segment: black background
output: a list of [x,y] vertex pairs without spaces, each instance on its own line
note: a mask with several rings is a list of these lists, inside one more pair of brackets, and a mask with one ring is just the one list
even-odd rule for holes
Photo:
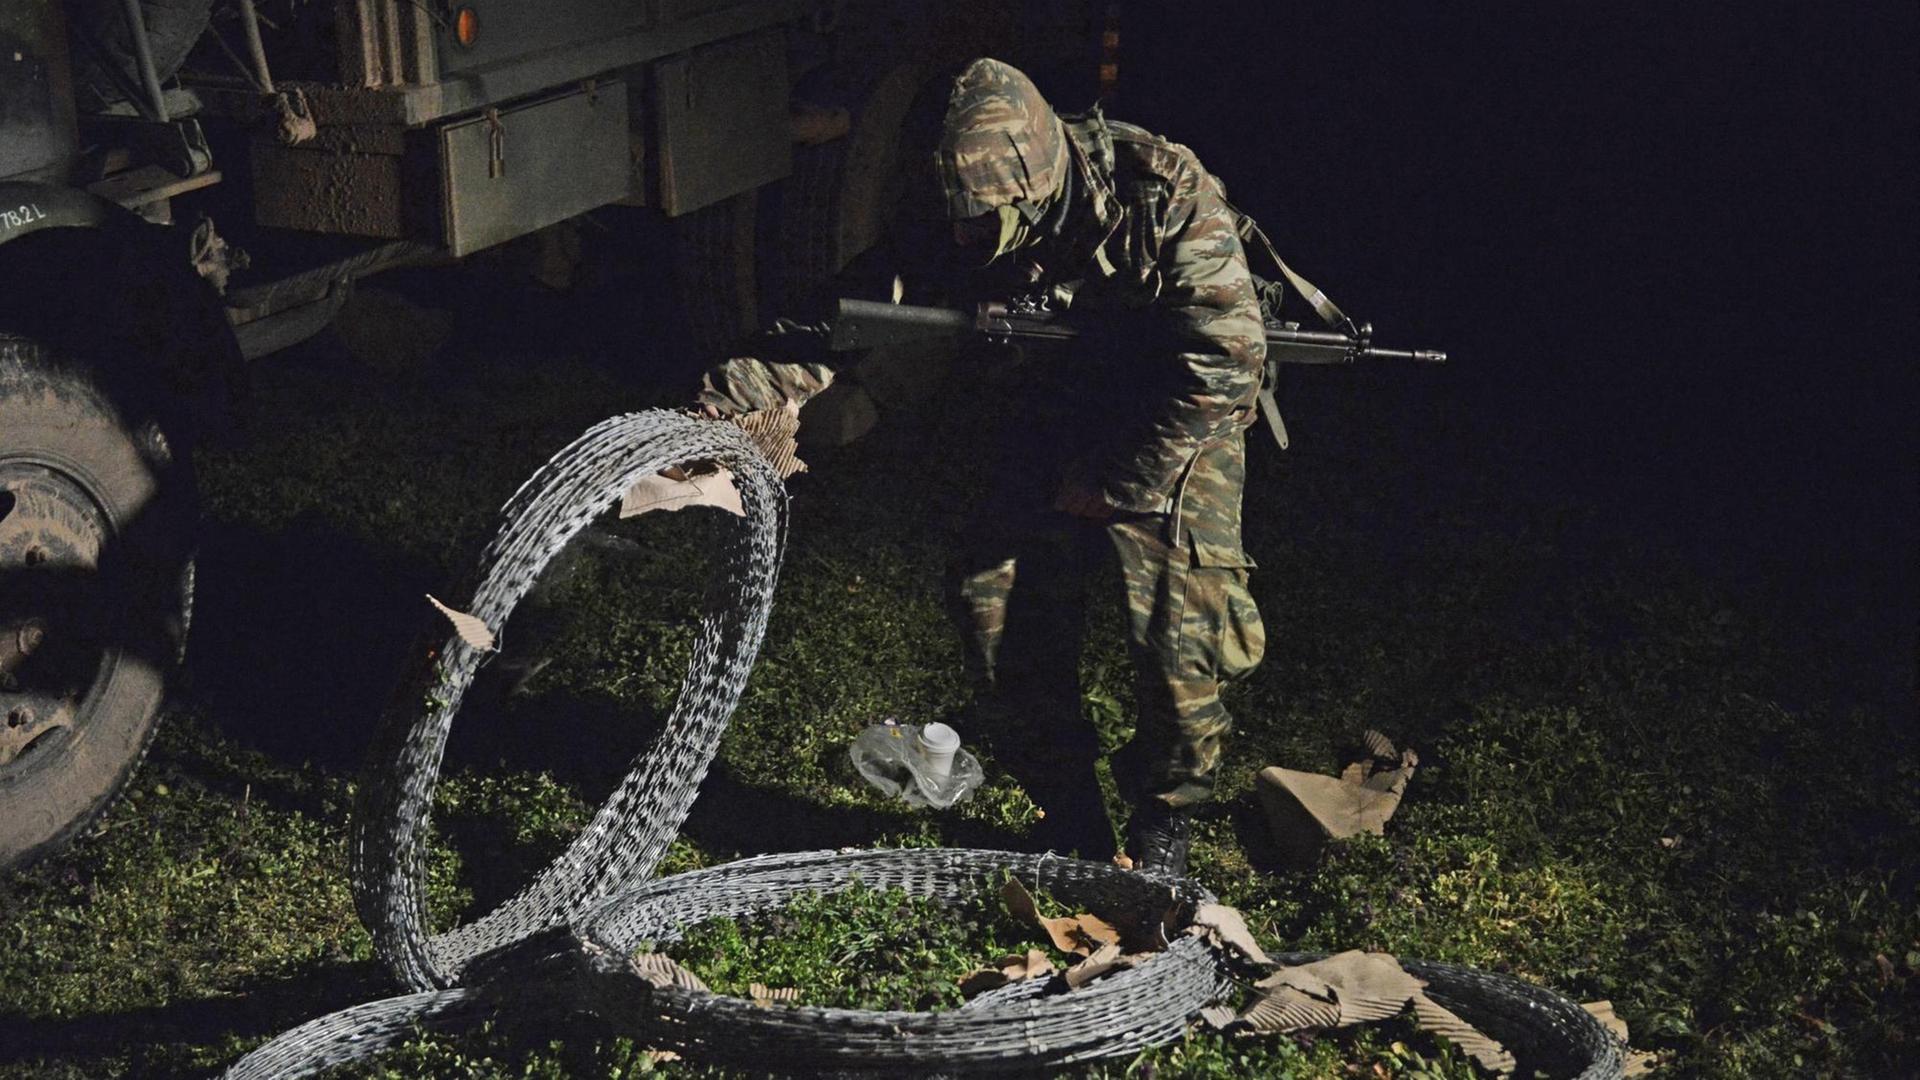
[[1914,608],[1916,279],[1913,255],[1915,4],[1433,4],[1315,0],[1277,4],[1232,2],[1122,6],[1120,91],[1107,111],[1192,146],[1243,208],[1267,225],[1286,257],[1356,316],[1376,322],[1381,343],[1446,348],[1454,358],[1445,380],[1502,452],[1525,455],[1531,482],[1600,502],[1629,526],[1669,539],[1714,570],[1783,584],[1871,632],[1912,633]]

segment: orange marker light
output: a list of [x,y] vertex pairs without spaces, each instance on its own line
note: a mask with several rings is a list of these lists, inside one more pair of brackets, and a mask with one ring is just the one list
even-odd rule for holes
[[473,7],[461,7],[456,13],[454,23],[455,36],[459,44],[465,47],[472,47],[477,39],[479,18]]

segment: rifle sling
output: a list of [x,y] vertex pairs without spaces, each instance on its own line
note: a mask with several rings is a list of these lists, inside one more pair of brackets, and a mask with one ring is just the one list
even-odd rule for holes
[[[1358,331],[1350,318],[1322,291],[1292,269],[1281,257],[1270,240],[1254,219],[1233,208],[1242,223],[1242,239],[1256,238],[1288,284],[1308,303],[1327,326],[1350,336],[1357,336]],[[1289,435],[1279,412],[1273,387],[1277,374],[1277,362],[1268,359],[1258,398],[1260,410],[1279,448],[1286,451],[1290,444]]]
[[1239,214],[1243,225],[1243,240],[1248,232],[1260,241],[1261,245],[1287,282],[1314,310],[1327,326],[1351,337],[1358,335],[1358,329],[1349,317],[1323,292],[1292,269],[1281,257],[1268,237],[1255,221],[1244,214]]
[[1288,449],[1290,444],[1289,435],[1281,415],[1278,409],[1276,396],[1272,387],[1264,381],[1257,397],[1260,410],[1279,449],[1284,450]]

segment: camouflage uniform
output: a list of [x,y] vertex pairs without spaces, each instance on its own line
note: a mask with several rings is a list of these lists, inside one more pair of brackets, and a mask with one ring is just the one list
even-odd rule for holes
[[[995,60],[970,64],[953,84],[931,170],[947,221],[1001,222],[994,270],[1024,286],[1075,282],[1074,307],[1094,309],[1125,338],[1083,341],[1077,357],[1056,363],[1025,398],[998,491],[958,575],[959,610],[973,669],[990,709],[1044,723],[1056,760],[1074,770],[1098,752],[1090,726],[1081,717],[1077,677],[1084,571],[1105,546],[1117,555],[1126,594],[1139,709],[1136,790],[1178,808],[1207,798],[1231,719],[1220,700],[1221,685],[1252,671],[1264,651],[1264,631],[1250,594],[1240,527],[1246,431],[1253,421],[1266,350],[1259,305],[1232,210],[1220,185],[1186,147],[1099,116],[1058,118],[1022,73]],[[812,396],[832,380],[827,366],[734,360],[710,374],[701,398],[727,412]],[[1055,512],[1052,496],[1064,476],[1097,490],[1115,512],[1102,522]]]

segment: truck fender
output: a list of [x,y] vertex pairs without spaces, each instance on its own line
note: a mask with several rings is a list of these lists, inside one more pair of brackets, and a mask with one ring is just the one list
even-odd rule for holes
[[244,387],[244,366],[218,294],[191,268],[184,230],[152,224],[117,205],[82,190],[55,184],[0,181],[0,327],[57,344],[68,358],[89,363],[124,410],[168,414],[168,427],[183,433],[217,434],[231,429],[237,400]]
[[140,219],[135,215],[114,204],[80,189],[60,185],[21,181],[0,181],[0,245],[46,229],[68,227],[102,228],[124,226]]

